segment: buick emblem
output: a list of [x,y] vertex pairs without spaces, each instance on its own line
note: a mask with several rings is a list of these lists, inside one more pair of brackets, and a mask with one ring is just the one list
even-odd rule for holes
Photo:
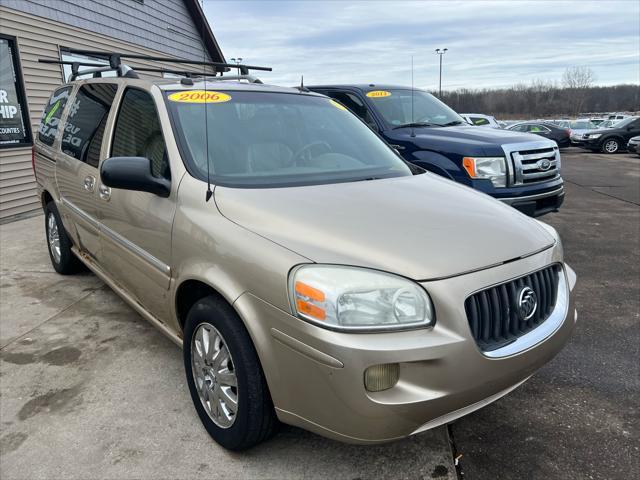
[[517,308],[520,318],[524,321],[529,320],[535,313],[537,309],[537,297],[534,291],[530,287],[526,286],[521,288],[518,295],[518,299]]
[[547,159],[542,159],[537,162],[537,165],[540,170],[545,171],[549,170],[551,166],[551,162]]

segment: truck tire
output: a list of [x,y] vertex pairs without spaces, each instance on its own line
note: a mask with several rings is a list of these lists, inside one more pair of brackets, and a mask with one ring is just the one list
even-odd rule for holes
[[188,312],[184,329],[183,356],[187,381],[194,406],[206,430],[217,443],[230,450],[244,450],[264,441],[274,433],[277,421],[271,398],[254,345],[243,323],[234,310],[222,299],[212,295],[196,301]]
[[612,154],[617,153],[620,149],[620,140],[616,138],[607,138],[609,139],[605,139],[602,145],[602,151],[603,153]]
[[44,208],[45,216],[45,231],[49,255],[52,265],[57,273],[64,275],[70,275],[84,270],[84,266],[71,250],[72,243],[65,229],[54,201],[50,201]]

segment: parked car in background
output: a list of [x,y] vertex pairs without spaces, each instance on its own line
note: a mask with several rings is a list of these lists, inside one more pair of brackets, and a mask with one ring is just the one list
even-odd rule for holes
[[536,134],[555,141],[560,148],[564,148],[571,145],[570,138],[570,130],[567,128],[561,128],[549,122],[523,122],[506,127],[507,130]]
[[615,126],[620,120],[606,120],[599,124],[597,128],[600,129],[611,128]]
[[636,136],[631,138],[627,144],[627,149],[629,152],[638,154],[640,157],[640,136]]
[[[44,211],[46,243],[53,267],[59,274],[72,274],[83,263],[159,330],[181,347],[186,381],[197,414],[211,437],[225,448],[242,451],[271,437],[279,420],[343,442],[366,444],[388,442],[437,427],[487,405],[517,388],[564,348],[578,319],[574,303],[575,272],[564,262],[562,242],[555,228],[527,217],[488,196],[408,164],[393,149],[339,102],[302,90],[214,78],[143,79],[130,69],[125,77],[82,80],[59,87],[46,105],[34,148],[34,171]],[[456,113],[441,110],[429,119],[463,123]],[[473,167],[486,174],[501,163],[487,159]],[[158,361],[145,349],[136,353],[136,361]],[[156,364],[159,385],[167,365]],[[424,100],[416,101],[417,111],[425,117]],[[104,406],[119,412],[121,404]],[[152,418],[133,418],[129,421],[146,422]],[[157,428],[171,428],[172,419]]]
[[551,122],[559,127],[564,128],[570,128],[571,120],[563,119],[560,119],[556,120],[551,120]]
[[463,113],[459,115],[461,116],[470,124],[476,126],[480,126],[493,128],[498,129],[502,128],[498,121],[492,116],[481,114]]
[[595,125],[593,125],[589,119],[578,119],[570,122],[569,127],[571,131],[570,138],[572,144],[578,146],[582,144],[582,135],[588,131],[596,129]]
[[608,117],[609,120],[622,120],[630,117],[631,116],[623,113],[616,113],[614,114],[610,114]]
[[600,129],[586,132],[582,135],[581,144],[584,148],[594,151],[599,151],[612,154],[626,149],[630,139],[640,134],[640,117],[629,117],[618,122],[614,127],[606,129]]
[[561,163],[559,150],[555,142],[534,135],[499,129],[472,127],[457,113],[427,92],[406,87],[367,84],[363,85],[340,85],[308,86],[310,90],[322,93],[340,102],[357,115],[402,155],[408,161],[425,169],[488,194],[529,215],[538,216],[558,209],[564,200],[564,186],[560,171]]

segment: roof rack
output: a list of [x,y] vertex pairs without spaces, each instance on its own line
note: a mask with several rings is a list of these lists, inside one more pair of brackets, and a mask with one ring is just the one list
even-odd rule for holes
[[[118,77],[128,76],[138,78],[134,71],[142,71],[177,74],[190,78],[194,76],[210,76],[204,73],[167,69],[142,67],[133,69],[120,61],[124,58],[140,60],[168,62],[172,63],[210,66],[214,67],[213,76],[220,75],[233,69],[238,69],[241,75],[223,78],[227,80],[234,79],[246,79],[254,83],[261,82],[257,79],[249,75],[249,70],[272,71],[272,67],[265,67],[240,64],[233,64],[167,57],[123,53],[76,49],[69,49],[65,52],[102,58],[109,61],[109,66],[91,62],[66,61],[49,59],[39,59],[40,63],[71,65],[72,71],[70,81],[75,80],[79,75],[92,74],[95,79],[101,77],[103,72],[116,71]],[[80,71],[80,66],[97,68]]]

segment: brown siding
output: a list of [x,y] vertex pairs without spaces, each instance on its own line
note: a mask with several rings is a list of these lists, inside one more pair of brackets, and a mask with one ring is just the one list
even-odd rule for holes
[[[44,107],[52,91],[62,83],[62,70],[60,65],[38,63],[38,58],[59,59],[59,47],[82,48],[95,50],[116,51],[152,55],[163,55],[162,53],[61,23],[0,6],[0,32],[17,38],[33,135],[37,135],[37,127]],[[16,148],[14,149],[0,149],[0,219],[41,208],[40,203],[36,196],[35,181],[31,167],[31,148]],[[163,67],[185,70],[185,65],[134,60],[126,62],[133,67]],[[203,50],[199,52],[185,51],[183,58],[200,58]],[[159,78],[160,74],[148,73]]]

